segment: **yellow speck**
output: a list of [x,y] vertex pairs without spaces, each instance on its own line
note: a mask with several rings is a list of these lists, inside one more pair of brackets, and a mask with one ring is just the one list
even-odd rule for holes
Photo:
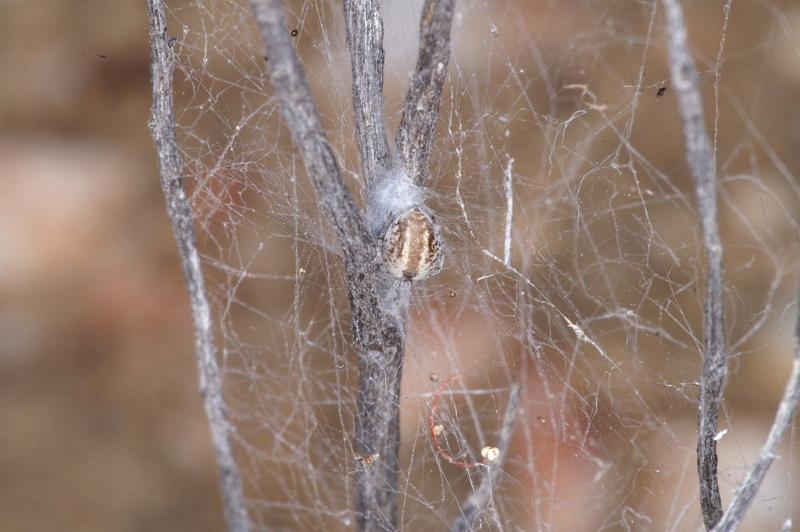
[[487,461],[491,462],[498,458],[499,454],[499,449],[495,447],[488,446],[481,449],[481,454]]

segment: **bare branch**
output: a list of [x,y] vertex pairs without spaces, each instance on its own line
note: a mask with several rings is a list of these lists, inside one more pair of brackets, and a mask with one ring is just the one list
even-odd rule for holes
[[424,184],[428,177],[428,160],[432,148],[435,130],[441,103],[443,86],[450,56],[450,35],[454,10],[455,0],[426,0],[422,13],[420,24],[420,47],[415,71],[411,80],[396,138],[396,148],[399,160],[415,184],[420,185]]
[[377,0],[345,0],[344,5],[347,42],[350,51],[353,82],[352,90],[356,133],[367,183],[373,183],[391,167],[391,158],[385,129],[384,114],[384,69],[383,24]]
[[777,447],[786,431],[793,421],[800,401],[800,305],[798,305],[798,315],[796,327],[796,343],[794,353],[793,369],[767,439],[761,450],[758,460],[748,474],[719,522],[714,528],[714,532],[731,532],[738,528],[761,485],[768,470],[776,456]]
[[[356,489],[358,496],[358,519],[360,531],[393,530],[397,528],[396,496],[399,471],[399,399],[404,343],[403,317],[407,306],[409,290],[406,283],[400,286],[384,278],[376,261],[377,248],[341,176],[341,172],[320,124],[318,113],[302,67],[291,42],[279,0],[251,0],[252,8],[269,56],[273,87],[281,103],[284,117],[302,157],[325,213],[332,219],[342,245],[351,305],[354,340],[359,360],[360,392],[357,404],[357,425],[355,434],[356,462]],[[362,146],[362,153],[371,153]]]
[[694,177],[707,258],[707,280],[705,310],[705,348],[699,405],[699,418],[697,456],[701,506],[706,529],[712,529],[722,516],[722,511],[717,472],[716,434],[719,410],[727,374],[727,357],[724,342],[724,328],[722,248],[719,229],[716,193],[716,173],[714,155],[705,125],[702,100],[698,85],[698,76],[687,42],[687,30],[679,0],[662,0],[666,13],[671,67],[672,85],[677,92],[686,143],[686,158]]
[[509,157],[505,174],[504,186],[506,198],[506,212],[505,227],[504,250],[503,261],[506,267],[510,266],[511,254],[513,218],[513,167],[514,159]]
[[346,263],[353,264],[364,260],[372,249],[372,240],[350,192],[344,183],[339,166],[329,143],[321,126],[318,112],[302,66],[292,44],[281,5],[280,0],[252,0],[251,3],[262,38],[268,51],[272,84],[282,104],[282,113],[305,163],[309,176],[317,190],[321,205],[333,222],[342,245]]
[[153,100],[150,126],[159,158],[161,182],[185,280],[188,288],[195,332],[196,355],[198,362],[200,387],[219,466],[226,518],[230,529],[235,532],[248,532],[250,528],[239,469],[235,460],[231,442],[233,429],[230,424],[223,394],[222,380],[216,356],[211,313],[204,282],[193,223],[192,209],[183,185],[181,174],[183,163],[176,139],[173,106],[173,79],[174,63],[173,38],[168,34],[164,0],[147,0],[152,56],[152,84]]
[[494,491],[499,481],[510,443],[519,410],[520,385],[515,383],[511,389],[504,419],[500,434],[500,440],[497,448],[499,452],[497,458],[489,463],[488,468],[479,486],[467,499],[462,506],[460,516],[453,524],[451,528],[452,532],[464,532],[472,530],[480,515],[484,512],[491,502]]

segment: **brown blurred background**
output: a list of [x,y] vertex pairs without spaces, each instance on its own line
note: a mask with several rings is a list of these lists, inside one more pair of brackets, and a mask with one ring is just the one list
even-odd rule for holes
[[[154,153],[147,127],[150,99],[148,37],[143,0],[5,0],[0,7],[0,272],[0,531],[208,531],[224,529],[213,454],[197,385],[188,306],[159,187]],[[729,146],[750,147],[751,139],[739,141],[748,122],[761,128],[767,143],[797,173],[799,59],[795,48],[800,12],[794,3],[742,0],[735,5],[729,33],[726,80],[745,102],[768,101],[764,106],[732,120],[720,138]],[[737,361],[727,399],[737,419],[738,437],[723,453],[726,487],[733,486],[759,447],[785,381],[792,338],[783,327],[774,356]],[[658,48],[639,114],[653,125],[637,139],[651,161],[670,170],[681,167],[681,143],[670,92],[656,105],[656,90],[667,76],[663,50]],[[533,26],[546,11],[551,18],[536,34],[549,46],[548,62],[569,50],[587,15],[572,1],[561,11],[544,1],[519,4]],[[703,71],[713,59],[719,42],[721,2],[690,2],[690,32]],[[632,500],[666,523],[660,499],[678,490],[692,513],[693,467],[686,467],[688,479],[642,480],[651,490],[631,485]],[[750,248],[740,256],[729,254],[731,279],[736,285],[736,304],[754,313],[766,283],[758,271],[747,270]],[[485,364],[493,343],[480,333],[495,324],[469,315],[469,334],[454,342],[467,364]],[[412,352],[405,393],[429,392],[429,372],[450,373],[445,359],[414,361]],[[798,254],[790,214],[773,221],[783,267],[795,265]],[[690,449],[694,428],[691,405],[662,408],[679,437]],[[598,527],[603,518],[579,512],[575,500],[560,517],[575,529]],[[661,441],[644,440],[652,464],[674,465],[673,449]],[[600,97],[611,100],[620,89],[613,75],[592,85]],[[763,206],[748,203],[749,191],[732,184],[728,190],[756,219]],[[486,21],[467,18],[458,53],[464,65],[469,61],[470,27]],[[592,475],[583,471],[561,484],[583,496]],[[798,278],[784,271],[787,279],[775,301],[786,308]],[[402,91],[403,74],[389,73],[387,92],[396,104]],[[723,228],[731,242],[737,240],[738,217],[723,211]],[[753,168],[777,192],[788,190],[770,168]],[[562,66],[560,82],[584,80],[582,65]],[[779,475],[768,490],[778,498],[797,483]],[[498,63],[494,74],[506,89],[514,87],[506,64]],[[745,171],[746,165],[728,151],[727,175]],[[518,38],[509,38],[504,53],[516,59]],[[639,50],[618,52],[632,69]],[[664,212],[658,222],[667,227],[682,215]],[[498,8],[498,19],[514,29],[516,21]],[[762,497],[758,515],[769,515],[771,508]],[[752,317],[745,312],[733,326],[741,327]],[[675,395],[695,396],[689,384]],[[386,37],[397,44],[405,37],[397,32]],[[510,105],[514,98],[507,95],[495,105]],[[575,104],[575,98],[564,97],[564,109]],[[736,117],[728,103],[722,116]],[[667,129],[673,133],[665,143],[660,134]],[[609,530],[622,529],[624,524],[606,524]],[[687,372],[680,377],[688,383],[695,374]],[[656,364],[653,372],[673,370]],[[769,53],[751,53],[763,45]],[[751,530],[761,530],[757,516]]]
[[222,531],[224,525],[208,431],[198,390],[188,307],[158,181],[156,163],[147,125],[149,113],[149,48],[144,1],[131,0],[52,0],[41,2],[7,0],[0,3],[0,301],[0,531]]

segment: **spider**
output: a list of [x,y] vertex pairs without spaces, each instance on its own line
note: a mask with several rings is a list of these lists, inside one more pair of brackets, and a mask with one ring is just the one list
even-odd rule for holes
[[444,255],[439,228],[432,214],[423,207],[419,206],[414,206],[395,218],[387,227],[383,233],[381,241],[381,258],[386,269],[393,277],[407,281],[414,281],[426,279],[441,271],[443,264]]

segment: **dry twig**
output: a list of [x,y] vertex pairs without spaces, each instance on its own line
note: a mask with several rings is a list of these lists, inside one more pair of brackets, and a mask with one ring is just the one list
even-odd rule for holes
[[319,116],[303,69],[292,44],[279,0],[252,0],[252,6],[261,35],[268,52],[272,83],[281,104],[283,114],[326,215],[332,220],[342,247],[350,298],[355,346],[358,354],[360,375],[360,393],[357,406],[357,424],[355,442],[357,457],[357,483],[359,524],[362,530],[392,529],[396,520],[395,497],[399,463],[399,387],[402,368],[403,334],[401,322],[380,303],[381,279],[376,260],[376,247],[350,192],[345,185],[336,159],[320,124]]
[[189,292],[195,333],[195,341],[201,391],[219,466],[226,518],[230,529],[235,532],[248,532],[250,528],[239,469],[235,460],[231,442],[233,433],[223,395],[222,378],[216,356],[211,311],[206,292],[196,238],[192,208],[183,185],[181,172],[183,164],[176,138],[173,105],[174,42],[167,29],[166,12],[163,0],[147,0],[151,46],[152,89],[153,99],[150,126],[159,158],[161,182],[185,280]]
[[442,96],[442,91],[450,55],[451,30],[455,0],[426,0],[422,12],[420,24],[420,47],[415,72],[412,77],[405,102],[395,143],[398,156],[407,173],[418,186],[424,184],[428,176],[428,160],[432,147]]
[[[399,469],[399,396],[404,350],[405,326],[410,291],[408,283],[386,278],[379,269],[375,241],[343,180],[338,165],[320,124],[319,116],[302,67],[289,37],[280,0],[251,0],[257,24],[268,53],[272,84],[281,104],[285,121],[301,154],[326,215],[332,220],[342,246],[351,306],[355,345],[359,358],[360,391],[357,403],[357,424],[355,438],[359,529],[364,530],[393,530],[397,528],[396,498]],[[370,0],[348,0],[344,6],[353,73],[353,92],[357,138],[368,187],[393,170],[383,119],[383,75],[382,22],[377,2]],[[439,86],[438,97],[417,102],[418,113],[408,119],[407,128],[424,133],[406,135],[425,150],[411,155],[416,169],[426,167],[441,95]],[[413,82],[408,94],[425,92],[421,81]],[[427,5],[452,4],[453,0],[430,0]],[[444,39],[449,44],[449,21],[446,34],[435,41],[438,47]],[[424,40],[419,55],[433,54]],[[376,220],[391,213],[375,213]],[[421,122],[433,122],[429,128]],[[367,212],[375,207],[367,204]]]
[[705,526],[709,530],[718,522],[722,514],[717,471],[716,433],[720,406],[728,370],[724,337],[724,328],[722,247],[719,228],[716,192],[716,171],[713,149],[705,126],[702,99],[699,89],[698,76],[687,42],[687,30],[679,0],[662,0],[666,12],[671,70],[671,82],[677,94],[686,143],[686,158],[695,180],[695,185],[707,259],[707,270],[704,330],[705,334],[705,347],[699,404],[697,462],[700,487],[700,498]]
[[687,45],[687,30],[679,0],[662,0],[666,12],[670,39],[670,54],[673,86],[678,94],[686,141],[686,157],[695,179],[708,263],[705,328],[706,344],[699,407],[698,454],[698,468],[701,504],[706,528],[718,532],[729,532],[737,529],[754,498],[775,456],[777,447],[794,418],[800,398],[800,316],[796,332],[798,344],[795,349],[793,369],[769,434],[756,463],[746,477],[728,508],[723,514],[717,475],[716,432],[719,408],[727,374],[724,332],[722,248],[719,229],[716,196],[716,175],[714,155],[704,122],[702,101],[698,86],[698,76]]
[[760,487],[768,470],[776,456],[777,447],[786,431],[793,421],[800,401],[800,297],[798,297],[798,314],[795,333],[795,343],[793,369],[786,386],[782,400],[777,410],[774,421],[766,441],[760,452],[758,460],[746,477],[721,519],[714,528],[714,532],[731,532],[737,529]]
[[384,69],[383,24],[377,0],[345,0],[344,5],[347,42],[350,51],[353,85],[353,104],[355,119],[355,127],[365,175],[368,183],[372,183],[391,169],[391,159],[384,121]]

